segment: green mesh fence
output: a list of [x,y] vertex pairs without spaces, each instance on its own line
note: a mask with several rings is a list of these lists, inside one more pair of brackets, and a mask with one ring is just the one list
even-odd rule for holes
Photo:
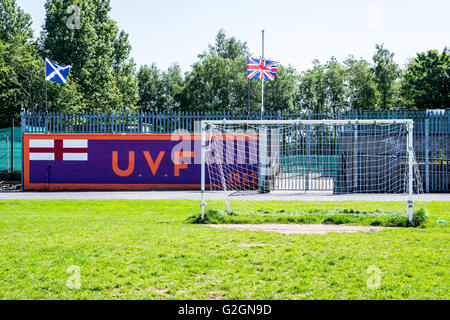
[[22,172],[22,142],[21,127],[14,127],[14,144],[11,143],[11,128],[0,129],[0,172],[5,171],[11,171],[11,155],[13,152],[13,166],[14,172]]
[[339,159],[339,155],[312,155],[308,156],[304,155],[282,155],[280,160],[282,165],[282,173],[304,174],[309,173],[332,174],[337,174],[340,167]]

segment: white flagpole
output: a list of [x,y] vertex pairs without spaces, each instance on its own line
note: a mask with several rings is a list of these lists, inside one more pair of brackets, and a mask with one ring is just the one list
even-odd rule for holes
[[45,62],[44,73],[45,89],[45,110],[46,114],[48,113],[47,100],[47,78],[46,80],[47,75],[46,70],[47,62]]
[[[261,114],[261,119],[263,119],[264,109],[264,75],[263,70],[261,70],[262,80],[262,97]],[[264,30],[262,30],[262,60],[264,60],[265,59],[264,54]]]

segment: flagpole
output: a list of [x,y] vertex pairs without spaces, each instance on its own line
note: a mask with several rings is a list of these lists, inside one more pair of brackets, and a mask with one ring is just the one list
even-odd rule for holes
[[48,113],[47,100],[47,81],[45,78],[45,112]]
[[47,74],[46,69],[47,63],[45,62],[44,74],[45,88],[45,110],[46,114],[48,113],[47,100]]
[[250,79],[248,79],[248,115],[250,115],[251,111],[251,100],[250,102],[251,96]]
[[45,106],[45,133],[48,133],[48,114],[47,97],[47,61],[47,57],[46,60],[44,69],[44,73],[45,89],[45,102],[44,100]]
[[[262,96],[261,113],[261,118],[263,121],[264,107],[264,74],[263,70],[261,70],[262,80]],[[264,60],[264,32],[266,31],[262,30],[262,60]]]

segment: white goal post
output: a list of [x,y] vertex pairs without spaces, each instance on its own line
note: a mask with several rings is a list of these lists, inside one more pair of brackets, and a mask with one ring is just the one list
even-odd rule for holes
[[[287,214],[310,213],[317,209],[317,201],[323,201],[330,210],[347,211],[338,209],[347,201],[357,201],[357,212],[394,212],[407,214],[412,223],[414,206],[414,195],[423,192],[414,152],[413,139],[413,120],[377,120],[231,120],[213,121],[207,120],[201,122],[201,215],[204,220],[206,207],[216,209],[226,214],[234,212],[257,213],[264,212],[265,204],[270,203],[282,208],[278,211]],[[363,203],[382,199],[378,209]]]

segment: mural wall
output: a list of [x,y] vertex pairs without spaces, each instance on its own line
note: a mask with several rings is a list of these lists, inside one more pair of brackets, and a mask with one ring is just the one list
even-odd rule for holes
[[[51,191],[74,190],[199,190],[201,175],[201,136],[188,134],[84,134],[24,134],[23,145],[24,177],[24,190],[46,190]],[[209,185],[209,175],[207,171],[205,184]],[[232,137],[224,139],[236,139]]]

